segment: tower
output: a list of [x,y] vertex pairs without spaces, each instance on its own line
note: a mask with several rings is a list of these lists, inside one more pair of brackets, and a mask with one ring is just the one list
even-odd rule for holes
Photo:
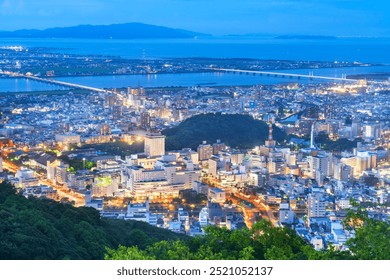
[[269,124],[269,134],[268,139],[269,140],[265,141],[265,146],[271,148],[276,146],[276,142],[277,141],[273,140],[273,132],[272,121],[270,121]]
[[314,123],[312,123],[311,128],[311,138],[310,145],[310,149],[315,149],[314,142]]

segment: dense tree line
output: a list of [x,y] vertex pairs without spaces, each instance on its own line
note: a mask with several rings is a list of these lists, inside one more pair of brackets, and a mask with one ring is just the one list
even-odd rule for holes
[[[215,143],[218,138],[231,148],[240,148],[245,149],[252,148],[261,144],[268,138],[268,125],[262,121],[253,119],[250,115],[233,114],[210,113],[204,114],[196,115],[184,121],[175,127],[164,130],[163,133],[166,137],[166,150],[175,150],[187,147],[195,149],[205,140],[209,143]],[[277,127],[273,126],[273,131],[274,139],[282,143],[286,138],[286,134]]]
[[346,220],[346,226],[356,231],[356,237],[348,240],[349,251],[337,251],[330,245],[328,250],[317,251],[300,237],[291,228],[273,227],[269,221],[262,220],[254,224],[253,228],[232,231],[222,228],[210,226],[205,229],[205,236],[200,236],[186,240],[160,241],[148,246],[144,249],[134,246],[129,247],[120,246],[116,249],[108,249],[104,259],[118,260],[123,259],[136,260],[140,259],[149,260],[261,260],[376,260],[390,260],[390,223],[369,219],[367,215],[362,212],[357,214],[351,212]]
[[122,157],[129,156],[129,155],[143,152],[144,147],[144,143],[143,141],[137,142],[135,142],[131,144],[121,141],[118,141],[114,142],[105,143],[97,144],[87,144],[83,145],[83,148],[93,148],[102,152],[107,153],[113,155],[119,155]]
[[357,147],[357,143],[364,141],[360,138],[357,138],[352,141],[349,140],[344,138],[333,140],[330,139],[328,134],[323,132],[320,132],[315,139],[315,143],[319,146],[324,150],[336,152],[341,152],[347,150],[351,151],[352,149]]

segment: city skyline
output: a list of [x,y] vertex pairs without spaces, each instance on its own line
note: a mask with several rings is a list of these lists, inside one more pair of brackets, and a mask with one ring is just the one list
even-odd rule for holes
[[[0,0],[0,30],[20,30],[0,33],[0,260],[342,260],[390,260],[390,54],[390,18],[386,14],[390,6],[385,1],[347,0],[275,0],[271,1],[169,0],[101,0],[61,1]],[[214,275],[247,276],[271,275],[273,269],[281,271],[277,263],[257,268],[237,261],[234,266],[218,267],[209,262],[210,268],[182,270],[186,276]],[[330,274],[365,275],[344,262]],[[122,265],[116,275],[138,275]],[[293,267],[295,273],[301,277],[308,273],[306,267]],[[42,278],[47,270],[29,268]],[[383,266],[373,272],[383,275]]]
[[108,2],[99,0],[75,1],[71,0],[65,3],[61,3],[42,0],[38,1],[21,1],[5,0],[0,2],[2,22],[0,30],[39,29],[72,26],[84,24],[102,25],[130,22],[140,22],[148,24],[178,28],[215,35],[243,34],[291,34],[349,36],[390,36],[390,19],[385,15],[390,5],[385,1],[378,1],[354,0],[311,1],[307,0],[263,1],[251,1],[245,0],[238,3],[234,1],[209,1],[199,0],[183,1],[151,0],[145,1],[133,0],[130,4],[126,1],[118,0]]

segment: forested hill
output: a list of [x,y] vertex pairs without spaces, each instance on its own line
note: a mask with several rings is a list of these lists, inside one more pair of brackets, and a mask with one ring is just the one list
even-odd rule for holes
[[154,227],[142,222],[130,221],[101,219],[98,211],[89,207],[76,208],[70,205],[60,203],[47,199],[26,198],[17,194],[11,185],[3,182],[0,186],[0,259],[25,259],[29,260],[38,259],[46,260],[55,259],[103,259],[107,247],[115,248],[120,245],[133,246],[144,248],[158,241],[187,238],[183,235],[176,234],[170,231]]
[[[195,150],[204,139],[209,143],[215,143],[218,138],[231,148],[238,148],[249,149],[264,143],[268,136],[268,125],[262,121],[253,119],[250,115],[210,113],[197,115],[187,119],[181,123],[176,127],[164,130],[163,133],[166,137],[166,150],[173,150],[179,149],[187,147]],[[287,135],[274,125],[273,130],[274,139],[279,142],[284,141]]]

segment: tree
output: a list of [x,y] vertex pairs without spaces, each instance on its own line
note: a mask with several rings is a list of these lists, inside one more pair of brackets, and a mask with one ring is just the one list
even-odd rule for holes
[[388,221],[387,222],[371,219],[368,217],[368,213],[364,210],[358,208],[357,212],[349,212],[344,222],[347,229],[355,231],[355,237],[348,240],[346,243],[352,253],[357,259],[364,260],[390,260],[390,225]]
[[139,250],[137,246],[127,247],[120,245],[117,249],[113,249],[106,247],[106,251],[107,251],[104,257],[105,260],[153,260],[154,258],[147,253],[147,252]]

